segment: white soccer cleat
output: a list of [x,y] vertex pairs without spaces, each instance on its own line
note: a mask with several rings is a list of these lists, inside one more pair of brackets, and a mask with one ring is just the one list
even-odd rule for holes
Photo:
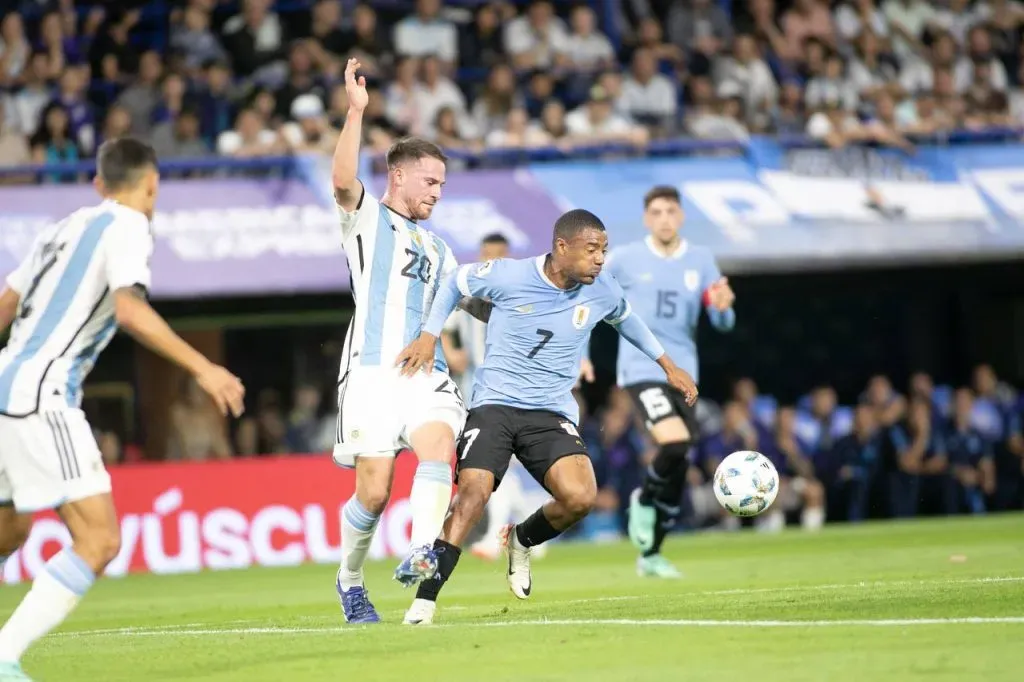
[[403,624],[410,625],[432,625],[436,609],[436,602],[424,599],[416,598],[404,616]]
[[500,533],[501,542],[506,552],[508,559],[507,581],[511,591],[518,599],[525,600],[530,597],[532,586],[532,579],[530,567],[530,548],[524,547],[520,544],[516,535],[514,524],[509,524],[502,529]]

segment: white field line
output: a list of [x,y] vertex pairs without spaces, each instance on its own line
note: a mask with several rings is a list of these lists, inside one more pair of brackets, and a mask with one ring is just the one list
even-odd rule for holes
[[[473,623],[472,626],[499,627],[538,625],[616,625],[699,627],[817,627],[843,625],[882,626],[996,623],[1011,624],[1024,623],[1024,617],[978,618],[797,621],[663,620],[608,619],[508,621]],[[324,634],[354,632],[354,627],[308,626],[225,627],[219,629],[200,623],[178,625],[100,629],[56,633],[50,637],[76,638],[94,636],[153,636],[164,635],[201,636],[219,634]],[[1024,582],[1024,576],[1005,576],[946,580],[894,581],[867,581],[855,583],[810,585],[687,592],[680,592],[674,596],[681,597],[805,592],[916,586]],[[663,594],[655,596],[642,596],[628,595],[579,599],[543,601],[542,606],[552,606],[641,600],[667,597]],[[264,623],[264,620],[244,619],[225,622],[221,625],[240,625]],[[454,605],[441,607],[444,612],[470,610],[467,606]],[[459,627],[471,624],[448,624],[435,627]]]
[[[754,628],[880,627],[894,627],[1011,624],[1024,625],[1024,616],[1016,617],[985,617],[881,619],[797,620],[706,620],[684,619],[555,619],[446,624],[429,626],[425,629],[495,627],[580,626],[584,627],[601,626],[629,627]],[[212,627],[175,629],[159,628],[132,628],[80,631],[54,635],[61,638],[118,637],[261,635],[340,634],[357,632],[366,628],[329,626],[323,627],[282,627],[219,628]]]

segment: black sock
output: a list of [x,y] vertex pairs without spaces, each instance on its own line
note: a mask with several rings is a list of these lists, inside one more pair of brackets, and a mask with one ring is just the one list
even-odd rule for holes
[[434,578],[421,582],[417,590],[416,599],[424,599],[436,602],[440,591],[455,569],[461,554],[461,548],[439,539],[434,542],[433,548],[438,551],[438,568]]
[[655,502],[655,506],[657,513],[657,518],[654,532],[653,543],[650,549],[644,552],[642,556],[647,557],[659,554],[662,546],[670,530],[675,524],[676,515],[678,514],[678,506],[674,510],[664,510],[659,502]]
[[675,442],[662,445],[645,474],[640,495],[640,502],[648,506],[653,505],[656,500],[670,498],[677,494],[674,489],[678,488],[681,497],[680,471],[685,481],[685,472],[688,467],[689,442]]
[[563,532],[554,528],[544,515],[543,509],[539,508],[527,519],[515,527],[516,536],[520,544],[525,547],[530,547],[541,544],[558,536]]

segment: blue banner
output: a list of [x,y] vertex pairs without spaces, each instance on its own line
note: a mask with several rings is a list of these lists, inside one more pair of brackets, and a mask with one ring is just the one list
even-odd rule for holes
[[747,153],[723,157],[692,157],[681,159],[532,165],[531,171],[562,207],[585,207],[603,217],[614,244],[643,237],[642,196],[654,185],[673,185],[680,190],[687,215],[685,237],[713,248],[725,267],[734,270],[797,269],[833,263],[931,261],[937,260],[1001,258],[1024,254],[1024,145],[988,145],[953,147],[922,147],[908,151],[859,147],[834,150],[818,148],[784,148],[771,140],[753,140]]

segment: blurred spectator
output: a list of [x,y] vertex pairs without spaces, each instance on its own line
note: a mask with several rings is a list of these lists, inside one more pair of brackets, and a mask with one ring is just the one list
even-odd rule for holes
[[[52,103],[44,110],[38,128],[29,140],[33,162],[37,164],[48,165],[78,162],[82,156],[81,151],[73,138],[68,113],[64,107],[57,103]],[[50,174],[50,180],[58,177]],[[68,180],[73,176],[61,176]]]
[[251,96],[250,106],[259,116],[263,120],[263,125],[272,128],[276,127],[278,120],[276,100],[275,94],[271,90],[264,88],[256,90]]
[[799,83],[794,80],[787,80],[782,85],[780,98],[778,104],[772,112],[771,117],[771,131],[777,134],[800,135],[804,134],[807,123],[803,92]]
[[184,107],[174,119],[160,124],[155,127],[152,134],[151,143],[156,151],[158,158],[200,158],[210,155],[209,148],[202,138],[199,114],[194,108]]
[[441,63],[437,57],[429,56],[422,60],[422,80],[414,87],[414,100],[417,119],[414,124],[414,128],[429,136],[433,132],[438,113],[444,108],[451,108],[458,120],[460,127],[464,127],[466,133],[471,135],[465,96],[455,83],[443,74]]
[[479,6],[475,12],[473,25],[460,30],[460,45],[459,49],[460,63],[463,68],[489,68],[504,60],[505,54],[502,35],[500,10],[495,3],[487,3]]
[[505,25],[503,41],[506,53],[512,57],[514,65],[519,69],[545,69],[564,65],[567,59],[565,55],[568,45],[568,36],[563,22],[555,14],[553,4],[548,0],[532,0],[524,15],[514,18]]
[[284,40],[283,31],[278,15],[270,10],[272,0],[242,0],[240,13],[227,20],[222,29],[224,45],[231,58],[234,71],[241,76],[249,76],[280,59]]
[[49,78],[53,79],[57,78],[67,65],[75,65],[81,61],[81,56],[77,50],[73,39],[65,40],[61,15],[56,12],[51,12],[44,15],[40,21],[38,29],[39,37],[37,44],[37,49],[47,54],[50,71]]
[[117,103],[131,113],[133,133],[140,136],[145,136],[149,134],[153,119],[153,113],[160,101],[160,87],[163,71],[163,65],[159,53],[155,51],[146,51],[139,60],[139,73],[133,84],[126,88],[118,98]]
[[667,135],[674,132],[677,109],[677,94],[672,82],[665,76],[657,72],[657,64],[654,52],[646,48],[641,48],[634,51],[630,73],[622,84],[621,107],[636,122],[653,128],[656,133]]
[[527,109],[532,118],[540,115],[542,110],[548,101],[556,96],[556,83],[552,75],[542,70],[538,70],[530,75],[525,95]]
[[268,156],[283,152],[284,146],[276,133],[266,127],[263,117],[254,109],[250,108],[241,110],[237,116],[234,129],[223,132],[218,136],[216,146],[217,153],[223,155],[244,158],[249,157]]
[[135,73],[139,67],[139,53],[132,44],[130,34],[140,20],[140,11],[136,9],[112,9],[106,14],[92,15],[102,22],[96,29],[96,35],[90,46],[89,59],[93,74],[99,72],[102,60],[108,55],[112,55],[117,59],[119,71],[125,73]]
[[712,60],[732,39],[732,28],[727,15],[721,4],[708,0],[674,0],[670,6],[666,18],[665,32],[669,41],[681,48],[689,55],[688,67],[691,74],[703,76],[710,74]]
[[767,116],[777,104],[779,92],[777,84],[770,68],[759,54],[759,45],[752,34],[739,34],[734,38],[731,55],[724,55],[717,60],[715,66],[715,81],[719,88],[727,83],[735,87],[743,100],[746,120],[757,121],[757,127],[761,129],[768,128]]
[[825,489],[816,476],[814,466],[804,452],[797,438],[796,429],[797,414],[793,408],[785,407],[777,411],[773,432],[770,437],[759,439],[761,450],[773,463],[780,476],[780,488],[775,506],[760,521],[766,530],[780,530],[785,526],[785,512],[799,510],[801,514],[801,526],[807,530],[817,530],[823,526],[825,519]]
[[193,378],[188,378],[183,382],[178,399],[170,407],[170,424],[171,428],[167,450],[167,459],[174,460],[203,461],[212,458],[221,459],[231,458],[231,449],[227,439],[224,423],[207,396]]
[[538,122],[530,125],[530,134],[538,137],[542,135],[546,136],[560,149],[567,150],[570,146],[570,132],[566,124],[566,115],[564,106],[559,100],[551,99],[544,105]]
[[945,4],[937,6],[930,24],[937,30],[945,31],[951,34],[959,45],[965,45],[968,31],[981,20],[975,5],[971,4],[970,0],[945,0]]
[[787,41],[790,54],[800,54],[806,40],[813,38],[830,47],[835,46],[835,33],[827,3],[822,0],[794,0],[792,8],[783,15],[781,22],[784,37]]
[[752,34],[768,48],[769,53],[776,55],[780,60],[799,60],[803,50],[792,52],[786,39],[781,30],[777,18],[775,0],[747,0],[745,13],[739,13],[736,21],[738,32]]
[[876,375],[871,378],[863,395],[860,400],[875,409],[877,417],[881,426],[888,427],[903,419],[906,413],[907,405],[906,399],[895,391],[890,380],[885,375]]
[[470,151],[479,151],[482,145],[467,131],[463,122],[464,117],[461,118],[451,106],[444,106],[437,113],[433,126],[435,142],[442,147],[448,149]]
[[348,49],[349,41],[342,29],[342,9],[340,0],[317,0],[313,5],[308,36],[317,41],[322,48],[336,57],[341,57],[345,55]]
[[972,391],[967,388],[960,388],[955,393],[954,410],[946,440],[949,458],[957,485],[958,502],[973,514],[985,513],[987,507],[986,498],[991,498],[996,492],[996,472],[991,445],[980,431],[972,425],[974,398]]
[[197,105],[200,117],[202,134],[208,143],[216,139],[217,135],[229,128],[234,117],[234,107],[230,68],[225,62],[215,62],[206,66],[203,82],[200,87],[197,96]]
[[31,163],[30,151],[25,138],[20,131],[14,129],[8,125],[4,110],[8,105],[8,101],[0,96],[0,167],[7,167],[25,165]]
[[131,117],[127,109],[119,106],[114,106],[107,110],[107,114],[104,120],[103,125],[98,142],[101,143],[108,140],[114,140],[131,134]]
[[834,13],[834,24],[836,33],[839,39],[845,43],[852,43],[868,35],[872,36],[876,39],[886,39],[889,35],[889,28],[888,21],[884,13],[876,4],[875,0],[841,0]]
[[977,79],[978,68],[981,67],[988,83],[995,91],[1004,92],[1008,86],[1008,77],[1003,63],[995,54],[992,48],[991,38],[988,28],[984,26],[975,26],[968,32],[967,48],[965,52],[956,62],[954,69],[955,88],[957,92],[964,93]]
[[112,431],[101,431],[97,438],[97,445],[99,449],[103,463],[108,467],[118,465],[124,461],[124,454],[122,450],[121,441],[117,434]]
[[256,456],[264,453],[260,442],[258,421],[253,417],[246,416],[239,420],[237,424],[234,439],[235,447],[235,451],[239,456],[246,457]]
[[893,46],[897,56],[903,59],[911,58],[915,52],[920,51],[925,32],[935,20],[936,14],[934,7],[926,0],[885,0],[882,5],[882,9],[888,21],[893,40]]
[[891,517],[900,518],[916,516],[922,503],[927,507],[945,514],[955,513],[957,507],[955,483],[950,475],[949,462],[944,440],[939,429],[934,422],[930,402],[922,400],[915,400],[910,403],[906,422],[888,427],[887,437],[883,442],[883,462],[887,476],[887,496]]
[[284,124],[281,129],[281,135],[291,152],[298,153],[312,152],[332,155],[337,142],[338,132],[332,129],[325,114],[322,102],[316,94],[305,94],[295,99],[292,104],[290,113],[294,122]]
[[44,53],[36,53],[31,56],[27,69],[24,74],[24,84],[10,99],[6,120],[11,129],[20,131],[23,135],[30,135],[37,129],[43,111],[52,99],[52,92],[47,82],[48,64],[48,56]]
[[591,73],[608,68],[614,63],[615,51],[609,39],[597,29],[597,20],[593,9],[585,5],[578,5],[571,11],[570,22],[571,32],[566,40],[565,51],[568,67],[577,72]]
[[653,17],[646,17],[640,21],[637,31],[636,49],[643,48],[649,49],[653,52],[658,63],[659,71],[668,73],[684,68],[685,55],[681,46],[665,40],[663,28],[659,21]]
[[113,105],[121,91],[126,80],[126,76],[121,72],[117,58],[113,55],[107,55],[101,61],[101,72],[93,77],[89,87],[88,97],[93,106],[101,111]]
[[22,17],[17,12],[7,12],[0,22],[0,87],[10,87],[20,83],[21,76],[26,67],[32,51],[31,46],[25,33]]
[[838,106],[847,111],[856,111],[859,100],[856,88],[847,77],[845,60],[838,52],[831,52],[826,59],[824,73],[813,77],[808,81],[805,91],[805,99],[808,109],[818,109],[828,106]]
[[875,410],[870,405],[860,404],[855,411],[852,432],[838,440],[819,469],[826,483],[830,517],[838,517],[851,522],[859,522],[867,517],[871,490],[881,459],[881,440],[879,436],[879,426]]
[[900,75],[900,84],[906,93],[913,96],[934,89],[935,85],[936,72],[951,69],[955,66],[957,58],[957,48],[952,36],[947,33],[940,33],[934,37],[930,51],[923,53],[921,57],[908,57],[904,59]]
[[507,64],[501,63],[491,67],[485,86],[475,99],[472,109],[472,117],[477,131],[484,136],[496,130],[500,130],[504,128],[506,118],[513,107],[522,106],[522,97],[517,93],[515,73]]
[[91,155],[95,147],[95,117],[92,105],[88,101],[86,97],[86,91],[88,84],[88,68],[84,66],[73,66],[65,69],[59,78],[58,88],[55,100],[63,106],[69,115],[72,135],[78,144],[83,153]]
[[272,389],[265,389],[259,392],[255,417],[258,425],[260,448],[261,454],[281,454],[289,451],[285,442],[287,427],[280,394]]
[[525,108],[517,107],[510,110],[505,119],[504,128],[491,130],[486,136],[485,141],[486,146],[490,148],[524,149],[548,146],[553,142],[553,137],[541,127],[531,126]]
[[222,61],[228,57],[223,47],[210,28],[210,14],[202,7],[191,3],[184,10],[182,23],[171,28],[170,47],[184,54],[186,68],[195,71],[211,61]]
[[614,113],[611,100],[607,92],[599,86],[593,86],[587,102],[566,116],[565,125],[574,142],[584,144],[603,142],[617,142],[641,145],[646,143],[649,135],[646,129],[632,124]]
[[[376,152],[383,153],[395,140],[407,134],[404,130],[394,125],[386,115],[386,103],[383,95],[378,88],[368,88],[368,104],[364,112],[363,119],[364,143]],[[340,86],[336,92],[341,98],[345,98],[344,86]],[[342,124],[340,120],[335,125],[339,130]],[[344,104],[347,108],[347,98]]]
[[884,91],[896,96],[902,93],[898,80],[899,76],[898,66],[886,55],[881,55],[881,45],[878,37],[873,32],[865,31],[854,41],[854,53],[847,66],[847,81],[859,98],[871,99]]
[[632,117],[627,107],[627,103],[623,95],[624,79],[622,73],[616,70],[610,70],[601,74],[596,81],[596,85],[604,89],[608,95],[612,102],[613,112],[628,119]]
[[441,0],[415,0],[415,13],[399,21],[394,27],[393,38],[395,53],[400,56],[424,57],[431,56],[437,57],[445,71],[450,71],[458,62],[458,34],[454,24],[440,16]]
[[321,104],[326,101],[327,91],[324,85],[315,73],[314,53],[310,41],[302,40],[292,44],[289,51],[289,67],[287,80],[283,87],[279,88],[275,93],[276,107],[276,115],[282,118],[287,117],[292,108],[293,102],[300,96],[311,95],[320,99]]
[[391,50],[390,39],[386,29],[378,24],[376,11],[368,4],[364,2],[359,4],[354,8],[352,18],[352,32],[347,36],[348,44],[347,52],[348,56],[357,58],[363,66],[362,70],[368,77],[379,77],[383,75],[383,71],[391,66]]
[[[300,386],[295,390],[292,409],[289,415],[285,442],[290,452],[299,453],[312,453],[320,451],[320,445],[318,441],[322,427],[320,416],[320,409],[322,397],[319,389],[311,385],[305,384]],[[331,431],[333,445],[333,431],[333,427]]]
[[691,79],[691,105],[687,108],[686,125],[691,134],[700,139],[727,141],[745,141],[749,139],[749,132],[743,121],[743,100],[738,86],[727,82],[720,87],[716,98],[709,79],[702,77]]
[[176,73],[168,73],[162,81],[160,89],[160,100],[154,108],[151,120],[153,125],[174,120],[185,105],[186,99],[186,90],[187,86],[184,78]]
[[393,125],[414,135],[422,134],[421,124],[423,117],[419,112],[420,103],[417,95],[419,64],[417,59],[407,57],[398,59],[396,65],[394,78],[389,82],[385,91],[385,105],[387,118]]

